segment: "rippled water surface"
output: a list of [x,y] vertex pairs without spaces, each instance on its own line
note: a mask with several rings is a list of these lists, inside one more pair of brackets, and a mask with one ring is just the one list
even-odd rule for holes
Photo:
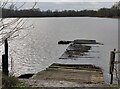
[[[31,30],[27,30],[23,31],[23,34],[28,34],[25,38],[17,40],[11,41],[10,44],[10,52],[11,56],[10,59],[12,59],[12,69],[15,75],[17,76],[21,74],[30,73],[35,73],[40,71],[46,68],[51,64],[56,62],[63,63],[79,63],[91,64],[95,64],[95,65],[100,67],[103,69],[104,75],[106,82],[110,81],[109,80],[109,59],[110,51],[114,49],[115,47],[117,50],[118,46],[118,20],[116,19],[102,18],[88,18],[90,17],[82,18],[71,18],[67,17],[69,18],[28,18],[28,24],[33,24],[34,28],[29,29]],[[77,39],[91,39],[95,40],[104,44],[104,45],[94,48],[100,51],[100,53],[96,55],[100,58],[86,58],[74,60],[59,60],[59,58],[63,53],[66,49],[68,45],[58,45],[58,41],[63,40],[74,40]]]

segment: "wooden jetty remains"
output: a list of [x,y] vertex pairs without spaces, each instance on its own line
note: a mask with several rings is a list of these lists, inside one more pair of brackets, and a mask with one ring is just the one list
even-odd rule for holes
[[74,82],[82,84],[102,84],[104,83],[103,74],[101,68],[91,65],[87,65],[73,64],[62,64],[54,63],[47,68],[47,69],[36,74],[33,78],[34,79],[39,79],[48,80],[52,80],[67,81]]
[[[104,82],[102,69],[96,66],[89,64],[63,64],[53,63],[53,64],[49,66],[49,67],[42,71],[38,73],[33,77],[31,78],[35,79],[52,80],[67,81],[74,82],[82,84],[103,84]],[[88,45],[85,44],[102,44],[100,43],[99,43],[94,40],[75,40],[73,41],[59,41],[59,45],[60,43],[63,44],[70,44],[60,59],[64,58],[68,59],[70,58],[74,58],[81,57],[86,55],[86,52],[89,52],[92,47]],[[68,56],[63,56],[66,55]],[[83,45],[84,44],[86,45]]]
[[95,41],[97,40],[91,40],[81,39],[77,39],[73,41],[64,41],[66,40],[62,41],[62,40],[57,43],[60,44],[68,44],[72,43],[77,44],[99,44],[104,45],[101,43]]
[[[68,59],[83,58],[96,58],[93,56],[89,56],[87,55],[91,52],[95,53],[99,53],[99,51],[98,50],[94,51],[92,51],[92,48],[95,47],[99,47],[99,45],[104,45],[101,43],[95,41],[97,40],[88,40],[82,39],[78,40],[79,39],[72,41],[71,42],[65,51],[59,59]],[[65,42],[67,42],[66,40]],[[99,58],[98,56],[97,58]],[[94,45],[96,46],[93,46]]]

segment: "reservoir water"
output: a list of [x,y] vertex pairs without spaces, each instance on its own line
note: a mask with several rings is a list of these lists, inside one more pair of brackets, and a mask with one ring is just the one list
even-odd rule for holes
[[[14,72],[14,75],[18,76],[22,74],[29,73],[36,73],[47,68],[50,64],[55,63],[68,63],[89,64],[93,64],[102,68],[104,74],[104,78],[107,84],[110,80],[109,70],[110,50],[111,52],[114,48],[118,49],[118,19],[103,18],[77,17],[69,17],[63,18],[65,17],[61,17],[59,18],[27,18],[28,22],[26,25],[34,24],[32,25],[35,27],[28,30],[24,30],[22,33],[27,35],[26,37],[16,40],[11,41],[9,47],[10,45],[10,58],[11,59],[12,59],[12,72]],[[104,45],[97,47],[96,47],[100,52],[100,53],[96,55],[100,57],[98,58],[91,59],[83,58],[85,59],[67,60],[60,60],[59,58],[63,53],[66,49],[68,45],[58,45],[58,41],[63,40],[74,40],[76,39],[90,39],[95,40],[104,44]],[[11,64],[11,60],[10,60],[10,63]],[[11,65],[9,65],[10,68],[11,66]]]

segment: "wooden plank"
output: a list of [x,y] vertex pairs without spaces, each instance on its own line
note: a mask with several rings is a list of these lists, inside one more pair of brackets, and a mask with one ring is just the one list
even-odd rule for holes
[[33,75],[32,79],[40,79],[55,80],[64,81],[75,82],[81,84],[104,84],[104,81],[102,69],[93,65],[87,64],[61,64],[55,63],[51,65],[50,65],[47,69],[38,73],[34,76]]
[[5,41],[5,46],[4,44],[5,49],[5,53],[6,54],[2,55],[2,65],[3,75],[4,73],[7,77],[9,75],[8,66],[8,43],[6,38]]
[[114,64],[120,64],[120,61],[115,61]]
[[110,74],[112,74],[114,69],[114,67],[115,55],[114,51],[111,51],[110,56],[110,71],[109,69]]

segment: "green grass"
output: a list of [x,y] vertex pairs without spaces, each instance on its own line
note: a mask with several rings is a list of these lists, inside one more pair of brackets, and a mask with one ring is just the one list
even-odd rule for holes
[[29,87],[29,85],[27,85],[24,83],[19,81],[18,78],[17,78],[13,76],[8,76],[10,77],[3,75],[2,78],[2,89],[29,89],[26,87]]
[[119,87],[120,89],[120,84],[110,84],[110,87]]

